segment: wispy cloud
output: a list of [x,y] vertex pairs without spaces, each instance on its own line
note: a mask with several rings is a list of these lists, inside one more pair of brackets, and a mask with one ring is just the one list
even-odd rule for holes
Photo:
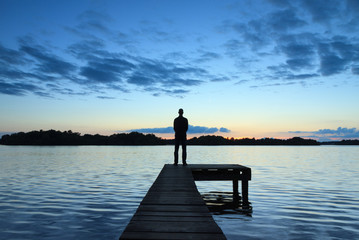
[[[191,92],[194,88],[213,81],[224,81],[230,79],[223,74],[214,74],[196,63],[209,61],[221,58],[220,54],[214,52],[201,50],[193,57],[189,58],[186,54],[178,53],[185,57],[179,61],[175,57],[167,55],[149,58],[139,53],[134,44],[141,45],[137,41],[172,42],[182,41],[179,35],[161,29],[161,25],[154,22],[144,21],[140,24],[138,29],[127,29],[126,33],[111,29],[111,25],[115,20],[107,14],[92,10],[79,14],[77,19],[78,23],[71,26],[63,26],[66,32],[73,37],[66,48],[54,47],[50,44],[44,44],[30,36],[19,36],[17,49],[7,48],[0,43],[0,82],[7,88],[0,91],[0,93],[20,96],[35,94],[42,96],[71,95],[99,95],[104,96],[105,91],[110,95],[105,98],[114,98],[117,94],[130,93],[134,91],[146,92],[155,96],[160,96],[164,95],[178,97],[182,97]],[[107,48],[109,44],[117,44],[122,46],[116,51],[111,51]],[[128,47],[135,50],[129,52]]]
[[359,139],[359,131],[355,128],[351,128],[339,127],[336,129],[320,129],[316,131],[289,131],[289,133],[299,134],[304,135],[306,135],[302,137],[314,138],[317,139],[321,141],[326,141],[346,139]]
[[[273,7],[268,13],[249,18],[245,20],[229,20],[223,21],[222,28],[237,34],[234,38],[228,40],[225,44],[227,55],[240,62],[241,71],[247,69],[252,70],[250,62],[243,69],[244,55],[251,54],[254,60],[258,61],[269,56],[271,64],[267,66],[268,72],[261,70],[259,75],[253,77],[261,79],[262,84],[256,84],[257,87],[268,86],[281,86],[283,83],[275,84],[267,83],[273,81],[284,82],[288,79],[293,80],[299,80],[296,84],[303,84],[299,81],[312,81],[321,76],[330,76],[345,73],[357,74],[357,69],[359,58],[359,40],[349,32],[349,23],[359,24],[359,15],[354,9],[359,9],[359,5],[351,1],[271,1],[266,2]],[[342,29],[348,26],[348,32]],[[342,27],[339,32],[338,26]]]
[[35,71],[44,74],[56,74],[63,77],[68,77],[70,73],[74,71],[77,68],[72,64],[63,60],[56,56],[47,52],[47,49],[41,46],[37,45],[30,44],[22,40],[21,42],[20,52],[26,54],[30,57],[35,61]]
[[[35,94],[44,96],[84,94],[98,96],[99,92],[112,92],[107,97],[111,98],[118,94],[130,93],[134,91],[146,92],[154,96],[167,96],[184,97],[198,87],[215,82],[233,81],[234,86],[245,82],[232,79],[233,75],[245,76],[249,87],[272,87],[296,84],[303,85],[307,82],[314,82],[320,78],[344,73],[355,75],[359,75],[359,41],[355,34],[359,27],[359,7],[356,1],[326,1],[322,0],[286,1],[269,0],[262,3],[267,6],[261,14],[249,14],[247,18],[231,18],[218,20],[217,30],[213,29],[213,34],[220,32],[220,36],[214,45],[196,43],[194,37],[174,30],[173,21],[143,20],[135,28],[113,29],[117,20],[107,14],[91,9],[78,15],[76,24],[63,27],[72,38],[64,49],[40,42],[28,36],[19,36],[18,48],[9,48],[0,43],[0,80],[3,86],[7,85],[7,89],[0,93],[22,96],[29,94]],[[211,66],[229,66],[233,61],[238,68],[230,72],[214,72]],[[187,51],[167,48],[167,46],[190,42],[191,49]],[[165,46],[162,53],[151,55],[146,52],[156,52],[156,46],[152,48],[144,47],[151,44]],[[69,83],[74,84],[72,91],[68,91]],[[44,82],[51,82],[54,88]]]
[[37,86],[32,84],[20,83],[14,82],[16,83],[11,83],[3,82],[0,78],[0,93],[6,94],[8,95],[23,96],[28,94],[29,93],[34,93],[34,94],[42,96],[43,90]]
[[[189,127],[187,133],[190,134],[205,134],[224,133],[229,133],[230,131],[229,129],[222,127],[221,128],[213,127],[197,126],[189,125]],[[173,134],[174,132],[173,127],[163,127],[161,128],[147,128],[133,129],[123,131],[125,132],[134,132],[149,133],[168,134]]]
[[[69,87],[65,82],[70,82],[83,88],[83,93],[89,94],[107,90],[126,92],[140,90],[151,93],[155,96],[163,95],[182,96],[190,92],[191,88],[197,86],[201,85],[214,79],[226,79],[224,76],[211,74],[206,70],[200,67],[184,63],[180,64],[160,59],[150,59],[123,53],[119,53],[109,52],[105,50],[101,41],[90,40],[70,45],[66,51],[79,60],[81,63],[74,64],[62,59],[51,51],[51,49],[38,45],[32,38],[26,37],[19,40],[20,46],[18,50],[9,49],[0,45],[0,52],[3,53],[0,60],[3,64],[0,68],[0,74],[2,85],[7,87],[0,92],[6,94],[19,95],[26,95],[30,93],[36,94],[40,89],[45,92],[50,96],[54,94],[66,94],[71,92],[64,90]],[[21,64],[27,63],[27,70],[21,70]],[[51,82],[51,85],[44,85],[43,82]],[[16,80],[16,82],[9,82],[11,79]]]

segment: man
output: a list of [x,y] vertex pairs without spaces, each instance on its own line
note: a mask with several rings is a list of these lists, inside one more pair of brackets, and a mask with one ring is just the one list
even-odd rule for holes
[[186,133],[188,129],[188,121],[187,119],[183,117],[183,109],[179,109],[178,114],[179,112],[179,116],[174,120],[174,125],[173,125],[175,133],[175,144],[174,161],[174,165],[177,166],[178,164],[178,154],[179,146],[181,143],[182,147],[182,162],[185,167],[187,165],[186,160],[187,153],[186,152]]

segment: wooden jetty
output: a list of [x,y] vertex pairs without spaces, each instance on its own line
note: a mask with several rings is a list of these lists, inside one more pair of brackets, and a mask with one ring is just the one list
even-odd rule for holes
[[251,169],[240,165],[224,164],[190,164],[186,166],[179,165],[165,164],[162,170],[142,201],[136,212],[125,229],[120,238],[121,240],[130,239],[205,239],[207,240],[214,239],[218,240],[226,238],[222,231],[213,219],[211,215],[195,185],[195,181],[210,180],[229,180],[233,181],[234,199],[238,196],[238,180],[242,181],[242,194],[243,202],[248,204],[248,182],[251,178]]

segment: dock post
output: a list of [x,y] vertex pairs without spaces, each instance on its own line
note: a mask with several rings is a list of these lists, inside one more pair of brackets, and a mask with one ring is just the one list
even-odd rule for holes
[[249,206],[248,195],[248,180],[242,180],[242,196],[243,206]]
[[238,184],[238,180],[233,180],[233,203],[235,207],[238,207],[239,205],[239,199]]

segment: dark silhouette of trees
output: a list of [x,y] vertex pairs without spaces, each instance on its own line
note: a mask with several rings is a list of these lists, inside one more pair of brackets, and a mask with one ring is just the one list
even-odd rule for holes
[[359,145],[359,140],[357,139],[350,139],[348,140],[335,141],[327,142],[323,142],[320,144],[325,145]]
[[339,145],[359,145],[359,140],[342,140],[342,141],[337,144]]
[[195,137],[191,139],[188,140],[188,145],[226,145],[230,143],[227,139],[220,136],[217,136],[211,135],[209,136],[205,136]]
[[[21,132],[3,136],[0,140],[0,144],[7,145],[170,145],[174,144],[174,139],[164,139],[157,137],[153,134],[144,134],[136,132],[114,134],[109,136],[105,136],[97,134],[93,135],[87,134],[81,136],[81,134],[70,130],[62,132],[61,131],[51,130],[45,131],[42,130],[38,131],[32,131],[27,133]],[[195,137],[187,140],[187,145],[359,145],[359,140],[345,140],[333,142],[327,142],[321,143],[311,139],[304,139],[299,137],[295,137],[283,140],[284,139],[264,138],[260,139],[250,138],[237,139],[231,138],[225,138],[221,136],[208,135],[206,136]]]
[[257,139],[251,138],[238,139],[230,138],[230,139],[219,136],[202,136],[198,138],[196,138],[196,137],[189,140],[188,139],[188,144],[195,145],[319,145],[320,143],[315,140],[309,139],[305,139],[298,137],[291,138],[286,140],[270,138],[264,138],[256,140]]
[[70,131],[71,130],[62,132],[53,130],[45,131],[39,130],[41,131],[34,131],[26,133],[22,132],[17,133],[9,135],[5,135],[0,139],[0,144],[9,145],[161,145],[166,144],[166,141],[151,134],[144,134],[136,132],[116,134],[109,136],[103,136],[98,134],[94,135],[86,134],[82,136],[78,133]]
[[17,133],[9,135],[4,135],[1,139],[1,144],[12,145],[78,145],[81,141],[81,137],[79,133],[73,133],[71,130],[62,132],[53,130],[45,131],[39,130],[41,131],[34,131],[26,133],[22,132]]

